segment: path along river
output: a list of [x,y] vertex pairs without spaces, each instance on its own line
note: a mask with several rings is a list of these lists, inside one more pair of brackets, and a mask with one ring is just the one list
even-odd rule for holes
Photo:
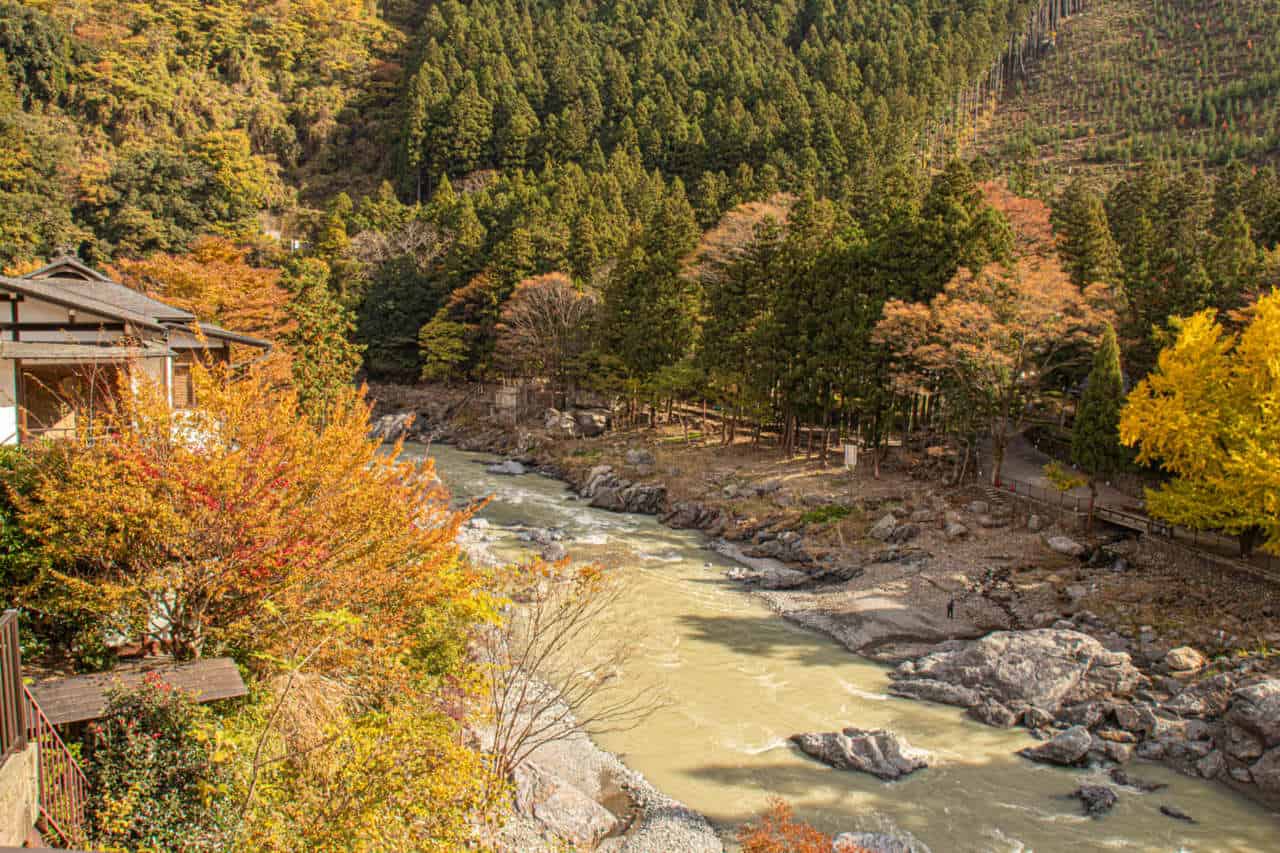
[[[486,456],[435,445],[436,470],[458,500],[494,496],[479,516],[491,524],[492,551],[503,560],[519,557],[529,545],[515,534],[520,526],[562,530],[572,559],[596,561],[622,574],[625,585],[620,622],[639,625],[638,650],[625,677],[660,686],[670,705],[631,731],[603,735],[597,740],[661,789],[722,826],[738,824],[763,809],[770,794],[784,797],[807,819],[826,831],[897,828],[911,833],[937,853],[956,851],[1280,851],[1280,817],[1215,784],[1193,780],[1158,765],[1136,762],[1130,774],[1170,788],[1148,795],[1121,788],[1118,806],[1103,819],[1086,818],[1069,795],[1081,781],[1106,781],[1102,772],[1054,769],[1016,757],[1014,751],[1035,741],[1023,730],[999,730],[968,720],[959,709],[887,696],[887,668],[852,654],[824,636],[788,623],[722,574],[732,563],[706,549],[701,534],[667,529],[652,518],[598,511],[575,499],[562,483],[539,475],[501,476],[485,472]],[[940,757],[937,765],[890,785],[867,775],[831,770],[800,755],[786,740],[792,733],[831,730],[850,725],[893,730]],[[1161,815],[1161,804],[1175,805],[1198,820],[1194,826]],[[405,455],[423,456],[424,447],[409,445]]]

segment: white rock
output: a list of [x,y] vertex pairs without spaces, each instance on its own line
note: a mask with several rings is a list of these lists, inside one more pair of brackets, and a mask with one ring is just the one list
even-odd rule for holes
[[1085,546],[1066,536],[1052,536],[1044,538],[1045,544],[1053,551],[1057,553],[1072,557],[1081,557],[1087,550]]
[[1208,662],[1204,655],[1194,648],[1187,646],[1182,646],[1170,650],[1165,656],[1164,661],[1170,670],[1176,672],[1188,672],[1197,671],[1205,667]]

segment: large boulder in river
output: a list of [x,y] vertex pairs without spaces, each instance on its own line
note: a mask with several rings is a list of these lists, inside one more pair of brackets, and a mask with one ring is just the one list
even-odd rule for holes
[[1104,785],[1081,784],[1071,795],[1081,801],[1085,809],[1086,814],[1092,817],[1099,817],[1110,811],[1118,801],[1118,796],[1111,787]]
[[1020,750],[1019,754],[1034,761],[1063,766],[1071,766],[1080,764],[1085,760],[1093,744],[1093,738],[1089,731],[1082,726],[1073,726],[1041,744]]
[[1280,680],[1270,679],[1235,690],[1231,696],[1226,718],[1229,728],[1248,734],[1258,741],[1264,750],[1280,746]]
[[1134,667],[1128,654],[1109,651],[1094,638],[1076,631],[1061,629],[1041,629],[1025,631],[999,631],[966,643],[947,643],[937,651],[901,665],[893,674],[899,696],[909,692],[911,681],[923,680],[967,688],[970,693],[959,693],[957,697],[967,700],[969,695],[992,699],[1011,709],[1033,706],[1055,714],[1063,707],[1091,700],[1130,696],[1143,681],[1141,673]]
[[655,515],[662,511],[666,503],[666,487],[661,485],[636,483],[619,478],[610,465],[601,465],[591,469],[586,480],[580,489],[581,496],[589,500],[591,506],[614,511]]
[[886,730],[866,730],[850,727],[838,732],[799,734],[791,737],[791,741],[807,754],[837,769],[855,770],[872,774],[882,779],[893,780],[929,765],[931,756],[928,752],[912,747],[904,738]]
[[371,426],[370,433],[370,438],[376,438],[389,442],[393,442],[405,437],[415,417],[413,412],[401,412],[383,415],[376,419]]
[[523,464],[515,460],[506,460],[502,462],[491,464],[486,467],[486,471],[491,474],[504,475],[512,476],[525,474],[527,470]]

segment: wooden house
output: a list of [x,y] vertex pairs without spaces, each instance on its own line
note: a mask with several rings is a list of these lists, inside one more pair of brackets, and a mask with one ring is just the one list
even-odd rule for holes
[[191,364],[200,359],[208,363],[232,363],[233,347],[265,353],[270,343],[201,321],[191,313],[152,298],[110,279],[72,256],[63,256],[22,277],[0,277],[0,444],[19,444],[41,436],[54,437],[72,434],[117,387],[121,370],[136,369],[162,385],[175,409],[194,405]]

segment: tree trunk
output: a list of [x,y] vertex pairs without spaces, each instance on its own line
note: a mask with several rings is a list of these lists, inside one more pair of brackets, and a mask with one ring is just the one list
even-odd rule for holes
[[991,477],[991,484],[998,487],[1001,483],[1001,473],[1006,449],[1007,437],[1002,433],[998,434],[993,434],[993,455]]
[[1261,528],[1255,526],[1245,529],[1239,536],[1240,556],[1244,558],[1249,558],[1262,538],[1262,532]]
[[1092,533],[1093,529],[1095,509],[1098,491],[1096,480],[1091,477],[1088,483],[1090,491],[1090,497],[1086,528],[1087,532]]

